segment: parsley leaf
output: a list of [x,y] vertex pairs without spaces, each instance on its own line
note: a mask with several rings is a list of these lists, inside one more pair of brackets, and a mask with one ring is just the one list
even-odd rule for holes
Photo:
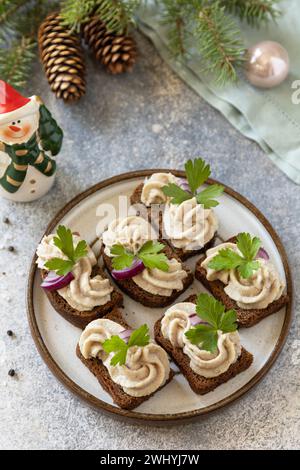
[[117,364],[124,365],[126,362],[127,353],[129,348],[134,346],[138,346],[142,347],[148,345],[150,341],[149,330],[148,326],[145,324],[139,328],[133,331],[127,343],[122,339],[118,336],[113,336],[109,339],[105,340],[102,346],[104,351],[109,354],[113,352],[116,354],[112,358],[110,364],[115,367]]
[[117,336],[113,336],[109,339],[105,340],[102,346],[104,351],[109,354],[110,353],[114,352],[115,354],[112,358],[110,364],[115,367],[118,363],[121,365],[125,364],[128,348],[128,346],[126,342],[118,336],[116,335]]
[[222,185],[214,184],[210,185],[199,193],[198,190],[206,181],[209,177],[211,172],[210,169],[210,165],[200,158],[195,158],[197,159],[187,161],[185,165],[186,176],[191,191],[186,191],[175,183],[170,183],[162,188],[165,195],[171,198],[170,200],[171,204],[180,204],[196,196],[197,203],[202,204],[206,208],[216,207],[219,203],[213,198],[219,197],[222,193],[224,189]]
[[136,255],[129,252],[120,244],[114,245],[111,249],[111,255],[117,255],[112,258],[112,262],[113,268],[117,270],[121,270],[132,265],[136,257],[141,260],[146,268],[152,269],[156,268],[166,272],[169,270],[168,259],[164,253],[160,253],[165,247],[165,245],[161,243],[149,240],[144,244]]
[[241,276],[246,279],[253,275],[254,271],[258,270],[260,266],[260,262],[255,258],[261,245],[261,240],[257,237],[253,237],[253,239],[249,233],[240,233],[237,237],[237,246],[243,256],[241,256],[230,248],[220,249],[217,255],[212,259],[208,265],[208,267],[217,271],[235,269],[237,268]]
[[185,336],[189,339],[192,344],[198,345],[201,349],[212,352],[215,352],[217,348],[218,335],[217,331],[208,325],[203,325],[199,324],[194,328],[192,328],[185,333]]
[[58,275],[62,276],[67,274],[72,271],[73,268],[77,261],[88,254],[87,243],[83,240],[80,241],[74,249],[73,235],[70,229],[62,225],[60,225],[57,230],[56,235],[53,240],[56,247],[66,256],[66,260],[55,257],[45,263],[45,267],[51,271],[55,271]]
[[168,185],[163,187],[162,190],[165,195],[171,198],[170,202],[173,204],[180,204],[185,201],[190,199],[194,196],[192,194],[184,190],[180,187],[178,186],[174,183],[169,183]]
[[72,269],[74,265],[73,261],[68,260],[64,260],[60,258],[52,258],[52,259],[46,262],[45,265],[46,268],[51,271],[55,271],[57,275],[62,276],[64,276],[69,273]]
[[238,267],[244,259],[237,253],[230,248],[226,248],[224,249],[220,249],[218,253],[210,262],[208,266],[208,267],[217,271],[234,269]]
[[165,272],[169,270],[168,260],[167,256],[163,253],[158,253],[165,248],[164,244],[158,242],[154,243],[153,241],[147,241],[139,251],[137,255],[139,259],[141,259],[146,268],[152,269],[156,268]]
[[193,160],[188,160],[185,165],[185,169],[188,182],[192,193],[194,194],[197,190],[209,177],[211,172],[210,169],[210,165],[206,163],[202,158],[197,158]]
[[243,255],[248,261],[252,261],[256,256],[261,245],[261,240],[257,237],[250,238],[252,237],[249,233],[240,233],[237,237],[237,246]]
[[145,346],[150,343],[149,329],[147,325],[143,324],[140,328],[136,329],[131,335],[128,342],[128,347],[135,346]]
[[131,266],[134,260],[134,255],[126,250],[121,244],[117,244],[113,245],[110,251],[112,255],[116,255],[112,258],[112,264],[113,268],[117,270],[121,270],[123,269]]
[[199,193],[197,194],[196,198],[198,203],[203,205],[205,209],[212,208],[210,207],[215,207],[220,203],[213,198],[219,197],[223,192],[224,190],[224,187],[220,185],[216,184],[212,184]]
[[185,335],[190,341],[193,344],[204,350],[211,352],[215,352],[217,350],[218,336],[218,330],[220,330],[224,333],[232,332],[237,329],[237,316],[235,310],[230,310],[226,312],[223,304],[208,294],[203,293],[198,295],[196,309],[197,315],[205,322],[197,325],[186,332]]

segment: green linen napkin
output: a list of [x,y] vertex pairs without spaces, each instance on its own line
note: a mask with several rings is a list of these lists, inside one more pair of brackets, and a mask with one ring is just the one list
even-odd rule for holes
[[[282,44],[288,51],[290,58],[290,73],[286,81],[277,87],[270,90],[263,90],[251,86],[242,75],[239,83],[219,88],[212,79],[203,73],[198,54],[195,50],[190,50],[188,58],[175,59],[168,50],[167,27],[161,24],[161,13],[158,5],[150,2],[140,9],[138,19],[140,28],[144,34],[150,38],[163,58],[183,80],[187,82],[193,89],[214,107],[220,111],[242,134],[258,143],[274,163],[295,182],[300,184],[300,104],[294,104],[291,97],[298,91],[291,86],[295,81],[300,79],[300,4],[299,0],[283,0],[279,3],[284,13],[276,23],[271,23],[259,29],[253,29],[243,24],[242,29],[246,45],[249,46],[263,40],[274,40]],[[300,89],[300,81],[297,88]]]

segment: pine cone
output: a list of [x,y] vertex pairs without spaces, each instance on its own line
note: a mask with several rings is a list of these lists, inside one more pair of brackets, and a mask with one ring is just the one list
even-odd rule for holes
[[109,72],[113,74],[119,74],[131,70],[136,61],[137,51],[135,40],[130,36],[120,34],[116,34],[107,30],[105,24],[98,16],[94,16],[86,23],[82,26],[82,34],[86,44],[93,52],[97,60],[106,67]]
[[52,90],[56,95],[57,98],[61,98],[66,101],[74,101],[80,99],[81,96],[85,94],[85,64],[83,52],[79,36],[74,33],[70,33],[66,27],[61,24],[61,16],[57,13],[51,13],[40,26],[38,36],[40,56],[47,78]]

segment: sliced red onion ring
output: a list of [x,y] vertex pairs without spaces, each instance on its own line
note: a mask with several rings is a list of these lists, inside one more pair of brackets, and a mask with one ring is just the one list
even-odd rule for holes
[[125,341],[125,342],[129,342],[128,341],[133,331],[132,329],[126,329],[128,330],[124,330],[119,333],[119,337]]
[[138,259],[137,258],[129,268],[125,268],[121,270],[112,270],[111,274],[113,275],[111,276],[117,280],[123,280],[131,278],[135,276],[144,270],[145,267],[142,261]]
[[184,190],[188,192],[191,192],[188,182],[185,178],[180,178],[179,181],[179,186]]
[[267,252],[264,248],[261,247],[258,251],[256,258],[261,258],[266,260],[267,261],[269,260],[269,256]]
[[58,290],[69,285],[72,280],[74,279],[74,276],[71,271],[67,274],[63,276],[58,276],[55,272],[51,271],[50,271],[40,286],[49,291],[51,291]]
[[208,323],[204,321],[203,322],[197,314],[192,314],[190,315],[189,316],[190,322],[192,326],[194,326],[200,324],[208,325]]

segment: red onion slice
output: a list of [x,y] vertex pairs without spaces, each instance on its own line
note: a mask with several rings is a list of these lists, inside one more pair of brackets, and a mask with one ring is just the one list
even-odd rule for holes
[[125,342],[129,342],[128,341],[133,331],[132,329],[126,329],[128,330],[124,330],[119,333],[119,337],[125,341]]
[[58,290],[69,285],[72,280],[74,279],[74,276],[71,271],[67,274],[63,276],[58,276],[55,272],[51,271],[50,271],[40,286],[49,291],[51,291]]
[[208,325],[208,323],[204,321],[202,321],[200,317],[195,313],[196,314],[193,314],[189,315],[190,322],[192,326],[197,326],[195,325],[201,324]]
[[112,270],[111,274],[114,279],[119,280],[123,280],[131,278],[135,276],[141,272],[145,269],[145,267],[142,261],[138,259],[137,258],[129,268],[125,268],[121,270]]
[[187,179],[184,178],[180,178],[179,181],[179,186],[184,190],[188,192],[191,192],[189,184],[187,180]]
[[261,247],[258,251],[256,258],[261,258],[266,260],[267,261],[269,260],[269,256],[267,252],[264,248]]

